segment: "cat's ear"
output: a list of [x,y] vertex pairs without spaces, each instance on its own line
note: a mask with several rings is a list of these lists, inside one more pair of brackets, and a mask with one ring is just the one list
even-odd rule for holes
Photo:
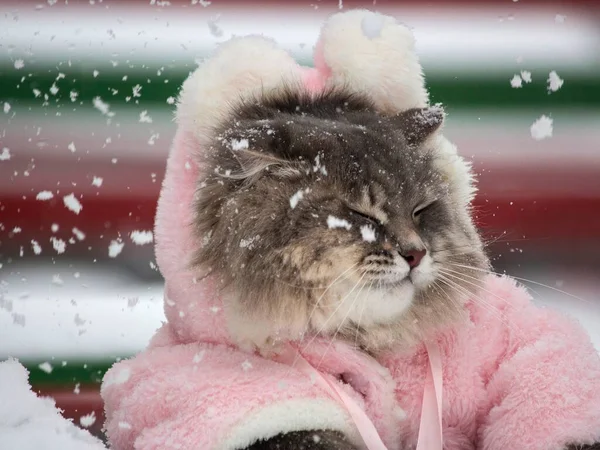
[[413,108],[402,112],[394,116],[393,120],[403,132],[407,141],[410,145],[418,147],[428,138],[436,132],[444,124],[445,112],[441,107],[437,106],[422,108]]

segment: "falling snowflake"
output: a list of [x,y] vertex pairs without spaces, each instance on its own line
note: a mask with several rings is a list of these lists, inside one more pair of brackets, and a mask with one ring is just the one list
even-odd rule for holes
[[64,285],[64,281],[62,279],[59,274],[56,274],[52,276],[52,284],[58,285],[60,286]]
[[289,199],[290,207],[293,209],[297,206],[298,202],[302,199],[304,195],[303,190],[299,190]]
[[236,140],[238,139],[233,139],[230,144],[233,151],[237,151],[247,149],[249,148],[249,143],[248,139],[244,139]]
[[375,231],[373,227],[369,225],[364,225],[360,228],[362,239],[367,242],[374,242],[376,239],[376,235]]
[[255,236],[248,239],[241,239],[240,242],[239,247],[242,248],[247,248],[251,251],[254,247],[254,244],[260,240],[260,234]]
[[166,102],[171,105],[175,103],[175,98],[171,96],[167,98]]
[[85,239],[85,235],[82,231],[75,227],[73,229],[72,227],[72,232],[76,237],[79,241],[83,241]]
[[140,245],[145,245],[151,243],[153,240],[153,235],[152,231],[145,231],[135,230],[130,233],[130,237],[132,241],[133,242],[137,245],[142,246]]
[[370,14],[364,16],[361,22],[361,28],[363,33],[367,38],[372,39],[378,38],[381,34],[385,21],[385,17],[381,14]]
[[14,61],[14,68],[18,70],[24,68],[25,64],[24,65],[24,60],[20,59],[18,59]]
[[32,249],[34,253],[34,254],[39,255],[42,251],[42,249],[39,243],[35,240],[31,240]]
[[553,119],[543,115],[534,122],[531,126],[530,130],[532,138],[536,140],[540,140],[552,137],[553,131]]
[[81,426],[85,428],[87,428],[94,424],[96,420],[95,412],[93,410],[90,414],[84,415],[81,416],[79,421]]
[[103,183],[103,178],[101,177],[93,176],[92,185],[97,187],[101,187]]
[[346,220],[337,218],[331,215],[329,215],[327,219],[327,222],[328,228],[332,229],[339,228],[345,228],[348,230],[352,229],[351,228],[351,224],[347,221]]
[[140,123],[152,123],[152,118],[148,115],[148,111],[146,110],[145,110],[140,113],[139,120]]
[[560,78],[556,72],[557,71],[552,71],[549,73],[549,77],[547,81],[548,83],[548,90],[552,92],[556,92],[557,91],[563,86],[564,82],[564,80]]
[[73,153],[77,150],[76,149],[74,142],[71,142],[68,146],[67,148]]
[[527,71],[521,71],[521,77],[525,83],[531,83],[532,81],[532,77],[531,72]]
[[5,114],[8,114],[11,108],[11,107],[10,103],[6,102],[5,102],[3,106],[3,110]]
[[70,210],[76,214],[80,213],[82,209],[82,206],[78,199],[77,199],[73,193],[70,194],[63,197],[63,201],[66,208]]
[[1,154],[0,152],[0,161],[4,161],[12,159],[11,158],[11,156],[9,148],[5,147],[2,150]]
[[124,246],[124,243],[119,240],[114,240],[110,242],[108,252],[110,258],[116,258],[121,252]]
[[60,254],[64,253],[66,248],[66,244],[64,240],[56,238],[54,236],[50,238],[50,242],[52,242],[53,247],[55,251],[59,254]]
[[83,320],[77,312],[74,317],[74,322],[76,326],[80,327],[84,325],[87,321],[84,318]]
[[46,201],[51,199],[55,196],[54,195],[51,191],[40,191],[36,196],[36,200],[42,201]]
[[118,373],[111,372],[111,374],[104,379],[104,384],[106,387],[112,385],[119,385],[127,382],[131,375],[131,369],[127,367],[120,369]]
[[53,367],[52,366],[49,362],[46,361],[38,365],[39,369],[43,371],[48,374],[49,374],[53,371]]
[[516,88],[521,88],[522,86],[522,81],[523,81],[520,75],[516,74],[518,75],[514,75],[513,77],[510,81],[511,87]]
[[216,38],[219,38],[223,36],[223,31],[218,25],[218,23],[220,19],[220,15],[217,15],[217,16],[208,20],[207,22],[209,29],[210,33]]
[[24,314],[12,313],[13,323],[22,327],[24,327],[26,322],[25,316]]
[[110,111],[110,105],[102,100],[101,97],[98,96],[93,99],[93,106],[97,109],[104,115],[108,116],[109,117],[113,117],[115,113]]

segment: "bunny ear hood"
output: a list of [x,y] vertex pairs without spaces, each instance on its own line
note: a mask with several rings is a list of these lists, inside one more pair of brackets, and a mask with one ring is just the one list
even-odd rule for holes
[[[314,68],[302,67],[272,40],[259,36],[235,38],[220,46],[216,54],[195,70],[184,83],[178,101],[176,118],[178,129],[170,151],[166,173],[159,200],[155,228],[157,262],[166,281],[165,312],[179,339],[185,341],[203,340],[229,342],[222,315],[221,301],[216,292],[214,282],[210,277],[200,280],[197,273],[190,269],[189,262],[198,245],[192,231],[194,194],[203,170],[200,162],[202,153],[209,151],[214,128],[227,118],[231,106],[243,99],[269,93],[290,85],[316,94],[326,89],[339,87],[367,95],[382,114],[391,115],[412,108],[422,108],[428,106],[428,97],[420,64],[414,48],[414,38],[410,30],[391,17],[364,10],[354,10],[332,15],[324,25],[315,48]],[[431,139],[439,150],[439,165],[455,185],[457,200],[464,204],[470,201],[474,192],[470,167],[456,152],[456,148],[438,132]]]

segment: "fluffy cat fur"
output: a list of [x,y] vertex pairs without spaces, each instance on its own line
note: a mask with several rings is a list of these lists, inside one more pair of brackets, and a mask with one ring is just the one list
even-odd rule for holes
[[[297,89],[286,88],[273,94],[235,104],[230,117],[222,123],[203,161],[209,175],[198,182],[195,207],[195,233],[202,244],[193,262],[204,271],[219,274],[231,333],[247,348],[269,351],[280,341],[318,334],[351,340],[365,350],[373,353],[399,343],[409,345],[422,339],[428,331],[461,317],[461,300],[476,287],[487,262],[467,206],[457,203],[453,185],[440,169],[435,138],[444,120],[444,111],[438,107],[415,108],[391,117],[377,113],[368,97],[336,89],[314,97]],[[410,271],[411,258],[426,253],[419,265]],[[458,271],[460,278],[445,277],[439,271]],[[475,267],[468,270],[449,263]]]

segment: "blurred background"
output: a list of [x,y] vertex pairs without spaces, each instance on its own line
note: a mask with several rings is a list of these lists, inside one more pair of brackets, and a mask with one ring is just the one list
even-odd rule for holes
[[103,420],[98,388],[102,375],[114,361],[140,351],[164,318],[162,310],[162,280],[155,267],[151,230],[168,149],[174,133],[174,102],[183,79],[216,47],[233,36],[260,33],[273,37],[302,64],[311,65],[311,53],[324,17],[341,9],[363,7],[393,15],[413,28],[433,101],[443,103],[448,111],[447,134],[474,164],[481,188],[476,203],[477,219],[497,271],[524,278],[539,304],[567,310],[587,327],[600,350],[600,11],[600,3],[593,1],[552,2],[527,0],[461,1],[359,1],[91,0],[3,1],[0,5],[0,361],[14,355],[27,365],[34,390],[54,397],[66,416],[99,434]]

